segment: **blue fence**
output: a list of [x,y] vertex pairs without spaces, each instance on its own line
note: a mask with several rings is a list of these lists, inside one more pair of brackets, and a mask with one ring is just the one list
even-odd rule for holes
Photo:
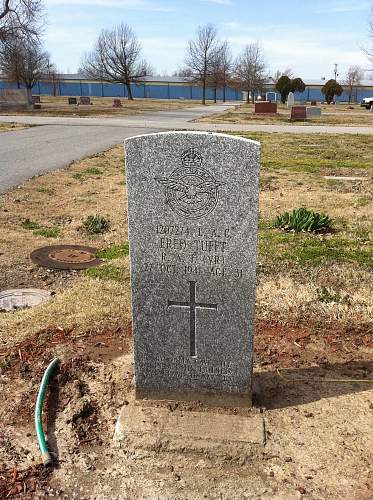
[[[117,83],[93,82],[82,80],[62,80],[53,85],[46,82],[38,82],[33,89],[33,94],[49,95],[53,95],[55,90],[56,94],[62,96],[80,96],[124,98],[127,97],[127,90],[125,85]],[[132,93],[135,98],[168,99],[185,99],[202,100],[202,88],[196,85],[168,82],[148,82],[131,85]],[[303,93],[295,92],[295,101],[324,101],[324,97],[321,91],[321,87],[314,87],[308,86]],[[242,92],[236,88],[227,87],[224,89],[217,89],[215,97],[219,100],[223,100],[238,101],[242,100]],[[373,96],[373,83],[371,88],[361,88],[353,91],[352,96],[353,101],[361,102],[362,98]],[[342,95],[336,98],[338,102],[349,101],[349,93],[345,90]],[[16,88],[17,84],[12,84],[4,81],[0,81],[0,88]],[[210,100],[214,99],[215,95],[214,89],[208,88],[206,92],[206,98]],[[268,89],[269,92],[273,89]]]
[[[55,90],[56,94],[60,96],[79,96],[102,97],[118,97],[122,98],[127,97],[127,90],[125,85],[117,83],[89,82],[83,80],[69,81],[61,80],[54,85],[46,82],[38,82],[33,89],[33,94],[38,95],[53,95]],[[202,88],[195,85],[185,84],[163,83],[155,83],[146,83],[132,84],[131,87],[133,97],[138,98],[165,99],[194,99],[198,100],[202,99]],[[227,87],[224,89],[217,89],[217,99],[222,100],[225,94],[226,100],[241,100],[243,94],[237,89]],[[206,98],[210,100],[214,99],[215,89],[208,88],[206,92]],[[0,80],[0,88],[16,88],[17,84],[11,84]]]

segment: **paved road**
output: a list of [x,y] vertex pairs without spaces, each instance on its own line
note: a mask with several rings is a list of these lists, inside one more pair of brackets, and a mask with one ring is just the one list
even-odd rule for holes
[[[134,116],[125,119],[95,118],[64,118],[25,116],[0,116],[0,122],[16,122],[34,125],[28,129],[0,133],[0,193],[5,191],[11,187],[18,185],[35,175],[48,171],[64,168],[73,161],[102,151],[122,142],[127,137],[168,129],[181,128],[191,120],[201,117],[208,109],[208,113],[220,112],[231,105],[225,106],[220,105],[216,106],[187,108],[170,112],[154,113],[148,115]],[[155,125],[158,121],[162,123],[162,128]]]
[[230,103],[225,105],[217,105],[205,107],[185,108],[181,110],[150,113],[146,115],[131,116],[118,118],[106,117],[85,118],[63,117],[16,116],[0,116],[0,122],[15,122],[33,125],[62,125],[120,127],[133,128],[152,128],[162,130],[178,129],[187,130],[214,131],[250,132],[301,133],[309,134],[314,133],[343,134],[352,134],[373,135],[373,126],[314,125],[274,124],[241,124],[221,123],[217,124],[205,123],[197,123],[192,121],[202,116],[221,112],[225,109],[235,105]]
[[121,127],[110,128],[99,126],[75,126],[52,125],[48,126],[40,126],[22,130],[0,133],[0,193],[5,191],[11,187],[18,185],[35,175],[48,171],[56,170],[65,167],[75,160],[97,153],[123,141],[127,137],[145,133],[149,133],[149,129],[129,129]]
[[34,175],[47,171],[63,168],[73,161],[104,150],[123,141],[125,137],[164,130],[183,130],[255,132],[302,133],[373,134],[373,127],[340,126],[276,125],[254,125],[196,123],[192,121],[205,115],[221,112],[237,103],[227,103],[207,107],[199,106],[171,111],[157,112],[141,115],[116,118],[101,117],[89,118],[25,116],[0,116],[0,122],[15,122],[33,125],[33,127],[25,130],[0,133],[0,193],[13,186],[18,185]]

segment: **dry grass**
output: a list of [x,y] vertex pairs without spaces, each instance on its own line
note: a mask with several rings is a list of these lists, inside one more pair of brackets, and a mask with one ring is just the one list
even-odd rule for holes
[[222,123],[247,124],[251,123],[264,124],[289,124],[294,123],[298,125],[315,125],[320,124],[324,125],[365,126],[373,126],[373,114],[367,110],[356,105],[341,105],[333,106],[322,105],[322,116],[319,118],[313,118],[306,121],[290,121],[290,110],[280,103],[278,106],[278,115],[272,115],[254,114],[254,104],[243,104],[220,114],[216,114],[197,121],[212,123]]
[[201,105],[200,101],[188,100],[165,100],[143,99],[137,99],[130,101],[122,98],[122,108],[113,108],[113,98],[91,98],[92,105],[68,105],[68,97],[58,97],[42,96],[41,101],[41,108],[40,110],[4,111],[0,111],[0,115],[29,114],[37,116],[62,116],[81,117],[110,116],[112,117],[119,116],[137,115],[149,112],[160,111],[166,111]]
[[13,122],[11,123],[0,123],[0,133],[2,132],[6,132],[15,130],[19,130],[29,127],[26,125],[21,124]]
[[372,272],[349,265],[333,265],[307,270],[306,276],[299,275],[299,271],[279,272],[277,276],[266,276],[260,277],[257,290],[257,315],[259,319],[272,320],[274,316],[279,321],[285,324],[294,324],[307,320],[324,325],[337,322],[340,327],[347,326],[354,326],[372,325],[373,311]]
[[[124,195],[124,170],[123,147],[118,146],[111,150],[73,164],[68,169],[54,172],[32,179],[19,189],[12,190],[0,197],[0,208],[7,208],[7,212],[0,210],[0,243],[3,253],[0,257],[0,265],[12,265],[18,262],[19,258],[26,259],[33,249],[46,244],[74,243],[105,247],[118,241],[127,240],[126,215],[126,207]],[[88,235],[82,229],[83,220],[88,216],[97,213],[105,216],[110,220],[111,231],[102,235]],[[23,229],[22,224],[27,218],[36,223],[42,228],[56,228],[60,229],[58,238],[45,238],[41,236],[35,236],[33,230]]]
[[[275,134],[249,134],[262,142],[263,148],[260,208],[261,217],[259,241],[259,275],[257,305],[257,319],[276,319],[287,324],[315,320],[353,327],[373,323],[373,250],[373,186],[371,180],[358,182],[328,181],[322,177],[327,173],[353,173],[372,178],[372,149],[366,137],[355,136],[299,136]],[[69,168],[32,179],[19,189],[12,190],[0,197],[0,287],[33,286],[36,266],[30,266],[29,253],[39,246],[58,243],[79,243],[104,248],[127,241],[126,206],[122,145],[111,150],[72,164]],[[7,344],[53,325],[68,328],[74,327],[78,332],[95,331],[125,322],[130,315],[128,271],[128,258],[122,257],[109,261],[97,279],[83,272],[74,274],[70,281],[52,283],[58,294],[48,303],[28,311],[0,314],[0,343]],[[271,222],[277,214],[301,206],[326,212],[336,220],[334,234],[323,236],[295,235],[271,229]],[[110,220],[110,231],[101,235],[91,236],[81,229],[83,220],[89,215],[98,213]],[[21,224],[27,219],[43,228],[59,228],[58,238],[39,237]],[[21,268],[27,268],[22,276],[17,272]],[[323,147],[304,147],[318,143]]]
[[[130,319],[130,285],[129,274],[123,282],[95,280],[83,277],[75,286],[57,295],[49,301],[35,308],[8,314],[1,314],[0,319],[0,345],[12,345],[22,340],[31,334],[46,330],[50,327],[60,327],[66,330],[73,329],[78,332],[94,333],[106,329],[114,328],[127,324]],[[128,268],[128,262],[122,262],[123,267]]]

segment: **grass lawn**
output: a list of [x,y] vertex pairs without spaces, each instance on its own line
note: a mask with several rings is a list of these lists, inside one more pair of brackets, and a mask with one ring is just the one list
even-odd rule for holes
[[137,99],[130,101],[121,97],[122,108],[113,108],[113,98],[91,98],[91,105],[68,105],[68,97],[59,97],[41,96],[41,110],[23,110],[18,112],[12,111],[0,111],[0,115],[14,115],[14,114],[42,116],[64,116],[79,117],[102,116],[121,116],[136,115],[148,112],[159,111],[164,111],[196,106],[201,104],[201,101],[176,99],[174,100]]
[[[369,137],[344,135],[297,135],[254,133],[244,135],[262,142],[262,158],[258,274],[257,315],[259,321],[275,317],[281,323],[291,325],[313,322],[324,324],[336,322],[342,327],[373,325],[373,182],[373,155]],[[52,325],[83,331],[94,331],[123,324],[130,319],[130,299],[126,214],[126,196],[122,145],[108,151],[72,164],[69,168],[32,179],[20,188],[12,190],[0,197],[0,261],[1,289],[20,287],[39,287],[57,291],[56,297],[49,303],[31,310],[0,314],[0,343],[9,344]],[[33,266],[28,254],[37,247],[55,243],[84,244],[98,247],[106,264],[85,272],[55,272]],[[334,220],[333,233],[321,235],[287,233],[272,227],[274,218],[279,214],[303,206],[328,213]],[[89,215],[101,215],[109,224],[108,231],[98,234],[88,234],[84,222]],[[324,175],[357,175],[361,180],[349,181],[327,180]]]
[[315,125],[320,124],[324,125],[363,126],[373,126],[373,114],[358,105],[321,105],[323,115],[319,118],[313,118],[306,121],[290,121],[290,110],[284,105],[278,103],[278,115],[272,115],[254,114],[254,104],[243,104],[220,114],[216,114],[199,120],[200,122],[219,123],[229,123],[246,124],[250,123],[265,124],[280,124],[291,123],[307,125]]

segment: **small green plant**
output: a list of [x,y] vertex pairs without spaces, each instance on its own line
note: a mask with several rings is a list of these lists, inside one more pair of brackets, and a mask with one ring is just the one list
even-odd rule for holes
[[39,229],[40,227],[39,223],[28,218],[21,222],[22,229],[23,228],[28,230],[32,230]]
[[303,207],[291,211],[290,213],[286,212],[278,216],[274,222],[274,228],[280,228],[287,231],[302,232],[327,232],[331,230],[332,220],[329,216],[323,213],[318,213]]
[[99,177],[103,174],[102,170],[96,167],[89,167],[79,172],[75,173],[72,177],[77,180],[83,181],[89,176],[95,176]]
[[105,217],[98,214],[94,215],[91,215],[86,218],[83,222],[84,227],[87,232],[91,234],[100,234],[104,233],[109,230],[109,222]]
[[84,175],[81,173],[76,173],[72,175],[73,178],[77,180],[84,180]]
[[372,204],[372,197],[364,196],[362,196],[357,199],[357,203],[359,207],[363,207],[369,205],[371,202]]
[[60,233],[60,229],[56,227],[51,227],[53,228],[46,228],[34,231],[33,234],[36,236],[40,236],[48,238],[56,238],[58,237]]
[[82,173],[86,175],[92,175],[99,176],[103,174],[103,171],[96,167],[90,167],[85,169],[84,169]]
[[40,193],[46,194],[51,196],[55,194],[55,190],[52,188],[41,187],[36,189],[36,191]]
[[339,292],[335,292],[331,290],[324,286],[323,286],[317,289],[317,297],[320,302],[325,303],[337,303],[345,305],[350,305],[351,302],[348,294],[346,294],[342,296]]
[[91,278],[105,280],[122,281],[124,276],[124,269],[122,268],[111,265],[104,265],[106,266],[94,267],[90,268],[86,270],[85,274]]
[[106,249],[101,250],[96,253],[96,257],[107,260],[111,260],[123,257],[128,255],[129,253],[129,246],[127,241],[126,243],[125,243],[121,245],[112,246]]

